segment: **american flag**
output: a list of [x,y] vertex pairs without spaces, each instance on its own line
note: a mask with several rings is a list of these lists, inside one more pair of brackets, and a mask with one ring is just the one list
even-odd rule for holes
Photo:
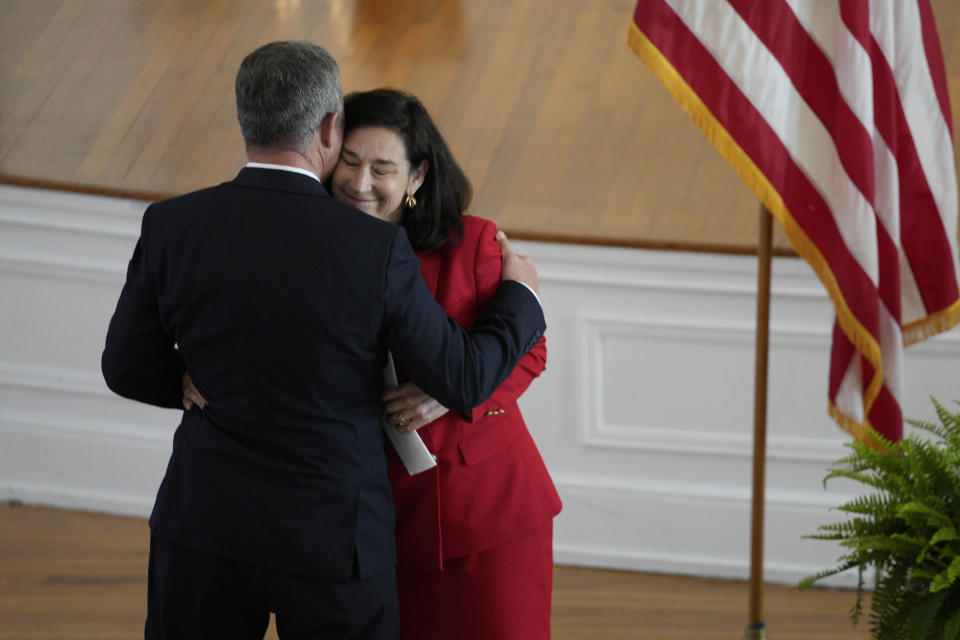
[[943,61],[929,0],[639,0],[629,34],[629,44],[671,92],[782,225],[796,252],[810,264],[832,299],[836,313],[828,388],[829,410],[840,425],[862,441],[869,426],[893,441],[903,437],[903,347],[947,330],[960,322],[960,263],[958,259],[958,202],[950,110]]

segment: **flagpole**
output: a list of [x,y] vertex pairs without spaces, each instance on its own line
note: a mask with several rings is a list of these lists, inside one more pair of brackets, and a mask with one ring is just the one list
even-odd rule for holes
[[749,623],[742,640],[761,640],[767,638],[763,616],[763,552],[765,484],[767,399],[771,265],[772,241],[772,216],[766,206],[761,204],[759,215],[757,315],[756,328],[754,418],[751,551]]

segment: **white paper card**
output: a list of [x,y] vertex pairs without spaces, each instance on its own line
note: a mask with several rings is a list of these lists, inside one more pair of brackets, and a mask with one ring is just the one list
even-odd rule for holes
[[[387,422],[386,416],[382,416],[382,427],[384,432],[399,456],[409,474],[414,475],[436,466],[436,461],[416,431],[405,433],[399,432],[394,425]],[[392,354],[388,351],[387,358],[387,363],[383,373],[385,387],[390,388],[398,386],[398,381],[396,375]]]

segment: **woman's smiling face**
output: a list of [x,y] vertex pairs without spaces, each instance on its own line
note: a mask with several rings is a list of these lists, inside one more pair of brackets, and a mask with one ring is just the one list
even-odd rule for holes
[[373,126],[358,128],[350,132],[344,140],[340,158],[335,168],[331,182],[332,192],[336,198],[357,208],[364,212],[398,225],[402,218],[405,196],[416,192],[423,180],[426,169],[423,165],[415,169],[411,168],[406,149],[400,136],[394,130],[384,127]]

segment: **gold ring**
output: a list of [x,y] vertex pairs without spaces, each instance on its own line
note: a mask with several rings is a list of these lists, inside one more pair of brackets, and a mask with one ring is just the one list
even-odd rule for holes
[[410,420],[403,416],[402,412],[397,412],[393,414],[396,421],[397,426],[403,427],[409,424]]

